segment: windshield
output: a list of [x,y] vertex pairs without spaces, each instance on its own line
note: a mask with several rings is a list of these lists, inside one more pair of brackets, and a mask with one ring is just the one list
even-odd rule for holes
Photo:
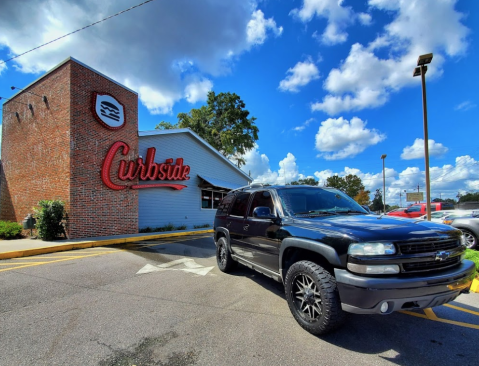
[[339,190],[333,189],[329,189],[310,187],[303,187],[301,188],[286,188],[277,190],[279,196],[284,210],[287,215],[292,216],[334,215],[344,213],[355,213],[368,214],[361,206],[348,196]]

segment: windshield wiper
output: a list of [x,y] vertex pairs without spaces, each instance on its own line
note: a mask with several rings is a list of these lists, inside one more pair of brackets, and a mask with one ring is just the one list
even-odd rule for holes
[[351,213],[366,214],[366,212],[356,210],[352,210],[348,209],[349,210],[343,210],[335,211],[339,214],[347,214]]
[[332,215],[338,215],[338,213],[333,211],[314,210],[309,210],[311,211],[293,213],[296,215],[294,216],[299,215],[315,216]]

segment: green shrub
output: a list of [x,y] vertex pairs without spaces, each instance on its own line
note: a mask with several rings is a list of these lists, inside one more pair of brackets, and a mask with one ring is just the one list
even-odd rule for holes
[[64,203],[59,200],[42,200],[37,203],[41,207],[35,208],[35,216],[37,221],[36,228],[38,232],[38,236],[43,240],[48,241],[55,240],[60,235],[65,233],[62,223],[65,214]]
[[4,221],[0,221],[0,238],[3,239],[12,239],[17,237],[21,234],[23,227],[19,224],[15,222]]
[[194,225],[194,229],[205,228],[211,227],[210,226],[210,224],[206,223],[207,224],[198,225]]
[[178,226],[174,229],[179,230],[186,230],[187,228],[187,226],[185,225],[182,225]]
[[188,227],[185,225],[183,225],[175,227],[175,225],[171,223],[168,223],[167,225],[160,227],[153,228],[149,227],[144,228],[139,230],[139,233],[144,233],[159,232],[163,232],[179,230],[184,230]]
[[479,251],[474,250],[470,249],[466,249],[466,253],[465,258],[471,260],[475,263],[476,269],[476,275],[479,275]]

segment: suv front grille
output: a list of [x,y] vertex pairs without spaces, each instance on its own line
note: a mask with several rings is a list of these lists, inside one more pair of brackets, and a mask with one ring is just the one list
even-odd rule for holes
[[424,239],[426,240],[412,241],[396,242],[399,252],[404,255],[413,255],[418,254],[431,253],[431,256],[429,260],[423,260],[419,262],[410,262],[406,261],[402,263],[404,273],[410,273],[443,269],[449,267],[456,265],[461,262],[461,256],[459,255],[440,261],[436,259],[435,253],[442,251],[451,251],[461,247],[461,242],[457,239]]
[[449,258],[443,261],[427,261],[411,263],[404,263],[403,268],[405,272],[411,272],[431,270],[438,269],[442,269],[446,267],[452,266],[460,262],[462,257],[457,256],[452,258]]
[[433,252],[443,250],[455,249],[461,245],[459,240],[455,239],[440,240],[431,240],[420,242],[400,242],[396,243],[398,246],[402,254],[413,254]]

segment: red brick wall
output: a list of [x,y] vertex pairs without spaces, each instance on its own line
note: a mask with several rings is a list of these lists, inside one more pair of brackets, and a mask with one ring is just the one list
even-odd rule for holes
[[[115,183],[122,185],[126,184],[116,178],[118,165],[120,159],[132,160],[138,157],[138,100],[137,95],[83,66],[76,63],[71,63],[71,180],[70,184],[71,204],[69,215],[69,232],[72,237],[86,237],[138,233],[138,191],[130,189],[115,191],[105,186],[101,179],[100,173],[102,164],[107,152],[113,143],[117,141],[125,141],[130,147],[130,153],[126,156],[118,154],[112,166],[111,180]],[[118,130],[110,130],[102,126],[94,117],[92,112],[93,104],[93,92],[106,93],[110,94],[125,106],[126,125]],[[134,181],[128,184],[138,184]]]
[[[32,207],[37,205],[38,201],[44,199],[59,199],[64,201],[69,209],[70,191],[69,187],[70,177],[70,63],[61,66],[31,86],[27,90],[36,94],[48,96],[48,104],[44,103],[40,97],[24,92],[20,93],[11,101],[5,102],[2,124],[2,159],[3,169],[0,199],[0,220],[8,220],[21,222],[27,214],[33,212]],[[33,107],[33,114],[27,106],[19,103],[30,103]],[[13,114],[7,112],[19,112],[19,119]]]
[[[138,100],[137,95],[74,61],[70,60],[29,87],[28,91],[47,96],[48,106],[40,98],[27,93],[22,93],[15,97],[15,101],[33,104],[33,115],[26,105],[10,102],[3,107],[6,112],[19,112],[21,118],[9,113],[3,113],[2,161],[3,169],[0,198],[0,220],[21,221],[41,199],[60,199],[65,202],[68,214],[68,233],[71,238],[101,236],[134,233],[138,232],[138,191],[129,189],[115,191],[106,187],[101,180],[100,172],[104,157],[112,144],[117,141],[125,141],[131,148],[127,156],[116,156],[111,175],[112,182],[126,184],[115,177],[120,158],[132,160],[138,156]],[[125,106],[126,125],[119,130],[107,130],[92,115],[93,91],[111,94]]]

